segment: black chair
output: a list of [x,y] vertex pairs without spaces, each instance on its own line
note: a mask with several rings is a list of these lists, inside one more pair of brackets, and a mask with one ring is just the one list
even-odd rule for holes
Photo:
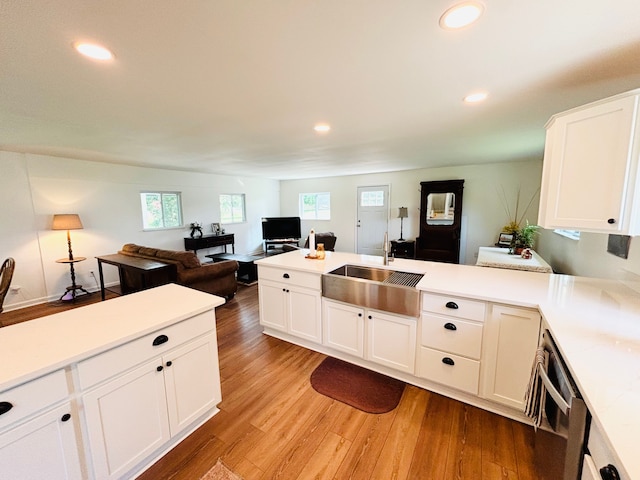
[[3,303],[10,286],[12,278],[15,268],[15,262],[13,258],[7,258],[3,263],[0,272],[0,314],[3,310]]
[[[335,246],[337,238],[333,232],[324,232],[320,233],[315,233],[315,240],[316,246],[321,243],[324,244],[325,251],[335,251]],[[308,236],[305,242],[304,248],[309,248],[309,239]]]

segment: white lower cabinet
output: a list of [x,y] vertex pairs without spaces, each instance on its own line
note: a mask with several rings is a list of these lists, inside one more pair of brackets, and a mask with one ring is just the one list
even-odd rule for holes
[[482,368],[482,382],[481,397],[521,410],[524,406],[524,399],[538,342],[541,319],[538,310],[498,305],[493,304],[486,322],[483,343]]
[[94,471],[97,478],[112,479],[120,478],[144,459],[169,440],[170,435],[163,373],[157,371],[161,359],[155,359],[83,396]]
[[389,314],[352,305],[323,299],[323,344],[333,349],[401,371],[413,374],[415,361],[416,329],[416,319],[412,318]]
[[329,300],[323,299],[323,310],[322,314],[323,322],[323,344],[336,350],[347,353],[359,358],[364,358],[365,323],[364,316],[364,309],[360,307],[334,302]]
[[420,346],[418,356],[417,375],[423,378],[470,393],[477,395],[478,391],[478,384],[480,365],[479,361],[470,359],[457,355]]
[[375,311],[369,310],[365,311],[366,319],[366,334],[367,342],[366,359],[406,373],[414,374],[415,362],[417,322],[415,318],[392,315]]
[[422,298],[423,312],[420,319],[420,342],[416,370],[417,376],[475,395],[478,395],[483,329],[486,307],[486,302],[437,294],[423,293]]
[[151,359],[131,370],[117,375],[112,379],[83,394],[83,399],[92,461],[96,478],[113,479],[121,477],[135,467],[206,412],[214,407],[221,399],[216,337],[213,333],[179,346]]
[[70,391],[64,370],[61,369],[0,393],[0,478],[15,479],[39,479],[44,477],[59,479],[82,479],[82,470],[76,435],[78,424],[77,410],[73,408],[69,398]]
[[[285,332],[318,343],[322,343],[321,295],[320,284],[320,275],[302,274],[298,272],[289,274],[285,270],[260,268],[259,297],[260,323],[264,326]],[[297,277],[304,277],[303,287],[295,284]],[[272,275],[265,275],[265,271],[269,271]],[[277,282],[269,278],[278,278]]]
[[0,477],[7,479],[40,479],[45,478],[63,480],[82,479],[82,472],[75,429],[77,420],[71,412],[70,404],[66,403],[0,434]]

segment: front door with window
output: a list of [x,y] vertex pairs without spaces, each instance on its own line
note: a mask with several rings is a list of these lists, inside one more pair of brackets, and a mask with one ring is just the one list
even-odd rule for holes
[[358,197],[356,238],[357,246],[356,252],[360,254],[374,255],[381,256],[383,253],[383,247],[384,235],[388,228],[388,215],[389,209],[388,205],[389,191],[389,185],[380,186],[358,187],[357,191]]

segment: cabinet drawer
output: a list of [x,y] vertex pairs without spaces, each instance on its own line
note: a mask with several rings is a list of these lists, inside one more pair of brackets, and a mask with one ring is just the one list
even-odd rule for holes
[[422,345],[436,349],[461,355],[475,359],[479,359],[481,352],[483,324],[439,315],[422,313],[422,326],[421,341]]
[[[78,373],[81,389],[86,389],[112,376],[129,369],[151,358],[201,335],[215,329],[215,316],[213,311],[208,311],[173,325],[167,327],[90,358],[78,364]],[[158,345],[153,345],[155,339],[165,335],[167,340]]]
[[444,295],[427,293],[423,293],[422,298],[422,310],[429,312],[437,313],[456,317],[479,321],[484,321],[486,306],[485,302]]
[[320,290],[321,288],[321,275],[316,273],[307,272],[303,272],[295,270],[280,268],[273,268],[260,265],[258,267],[258,273],[259,279],[265,279],[298,286]]
[[47,375],[0,393],[0,402],[7,402],[4,407],[9,408],[9,404],[11,405],[10,409],[0,416],[0,428],[20,420],[47,407],[65,399],[69,394],[69,389],[64,370],[59,370]]
[[[420,347],[418,352],[417,371],[418,376],[455,388],[477,395],[478,393],[480,362],[475,360],[471,360],[460,356],[424,347]],[[452,365],[444,362],[454,363]]]

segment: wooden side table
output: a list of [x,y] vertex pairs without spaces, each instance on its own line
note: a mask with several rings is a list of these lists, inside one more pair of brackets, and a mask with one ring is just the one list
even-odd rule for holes
[[[77,294],[76,292],[79,290],[85,294],[90,294],[90,292],[84,289],[82,285],[76,285],[74,264],[82,261],[86,260],[86,257],[74,257],[73,259],[65,258],[60,259],[56,260],[57,263],[70,264],[70,270],[72,285],[66,287],[66,291],[62,294],[59,300],[71,301],[75,301]],[[70,294],[70,298],[65,298],[69,294]]]
[[[100,283],[101,299],[105,300],[105,293],[107,289],[104,282],[103,267],[103,263],[112,265],[118,268],[120,284],[119,290],[113,289],[112,292],[123,295],[172,282],[176,281],[176,267],[174,264],[121,254],[111,254],[97,257]],[[128,276],[136,280],[136,285],[130,285],[127,281]]]
[[391,240],[391,254],[396,258],[400,258],[415,259],[415,240]]

